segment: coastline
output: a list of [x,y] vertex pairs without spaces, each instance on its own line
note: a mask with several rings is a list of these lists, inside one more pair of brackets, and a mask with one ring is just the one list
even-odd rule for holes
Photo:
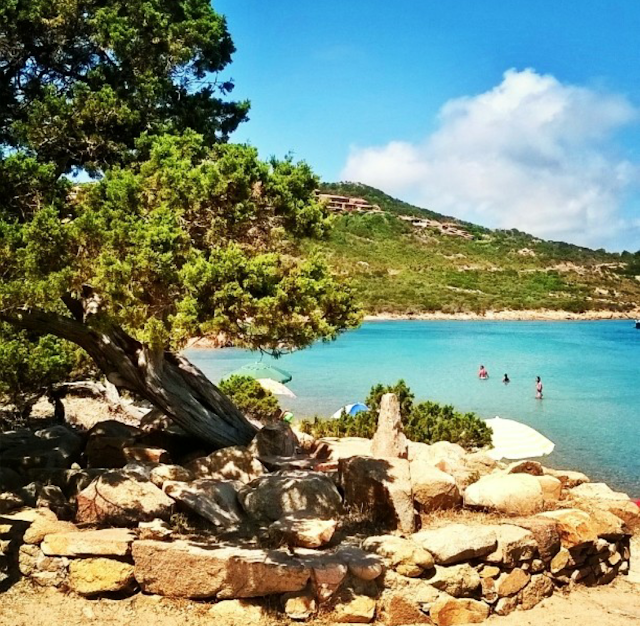
[[634,320],[640,318],[640,308],[629,312],[607,311],[589,311],[582,313],[558,310],[539,309],[541,310],[511,310],[487,311],[483,314],[470,312],[458,313],[445,313],[440,311],[425,313],[414,313],[406,314],[386,313],[368,314],[364,316],[363,321],[392,321],[409,320],[432,321],[560,321],[589,321],[612,320]]

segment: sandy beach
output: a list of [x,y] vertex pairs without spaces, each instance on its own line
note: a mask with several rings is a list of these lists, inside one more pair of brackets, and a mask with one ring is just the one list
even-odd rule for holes
[[636,319],[640,318],[640,309],[627,312],[611,311],[589,311],[582,313],[558,310],[538,309],[540,310],[511,310],[487,311],[483,314],[470,312],[458,313],[430,312],[401,314],[387,313],[365,314],[364,321],[402,320],[469,321],[493,320],[498,321],[571,321]]

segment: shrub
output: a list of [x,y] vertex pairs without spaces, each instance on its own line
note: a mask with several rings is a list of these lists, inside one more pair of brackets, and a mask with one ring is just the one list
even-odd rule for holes
[[232,400],[232,401],[247,417],[260,422],[267,422],[275,418],[276,414],[279,410],[279,404],[277,399],[273,393],[263,388],[258,381],[250,377],[233,375],[219,384],[219,389]]
[[361,412],[354,416],[342,415],[337,419],[328,420],[316,418],[311,422],[303,422],[302,430],[317,437],[334,436],[340,437],[353,436],[371,438],[375,433],[381,398],[386,393],[393,393],[397,395],[400,405],[400,411],[405,433],[410,440],[429,444],[438,441],[447,441],[458,444],[468,449],[491,445],[491,430],[475,413],[460,413],[450,405],[442,405],[436,402],[427,401],[414,404],[414,395],[404,381],[400,380],[394,385],[387,386],[379,384],[372,387],[366,401],[369,411]]

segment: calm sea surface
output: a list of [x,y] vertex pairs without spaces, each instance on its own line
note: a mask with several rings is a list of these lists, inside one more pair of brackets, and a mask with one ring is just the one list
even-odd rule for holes
[[[328,416],[344,404],[364,400],[370,387],[377,382],[392,383],[403,377],[419,399],[430,399],[452,404],[459,410],[474,411],[482,417],[513,418],[533,426],[556,443],[555,452],[544,461],[553,466],[580,470],[636,497],[640,497],[640,330],[634,330],[632,321],[546,322],[387,321],[364,323],[360,329],[342,335],[336,342],[316,345],[309,349],[283,356],[276,364],[292,373],[293,379],[288,385],[298,398],[281,400],[281,404],[300,417],[316,415]],[[212,350],[192,349],[186,355],[215,382],[243,364],[257,360],[256,355],[237,349]],[[544,385],[544,400],[535,400],[534,379],[539,374]],[[491,374],[488,381],[477,380],[477,369],[483,363]],[[509,374],[512,383],[506,387],[501,382],[504,372]]]

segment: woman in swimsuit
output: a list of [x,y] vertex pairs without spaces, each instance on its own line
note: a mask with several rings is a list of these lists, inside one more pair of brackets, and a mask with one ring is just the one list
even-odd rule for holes
[[489,378],[488,371],[485,369],[484,365],[481,365],[479,371],[478,376],[481,380],[485,380]]
[[537,376],[536,379],[536,399],[542,399],[543,397],[543,386],[541,382],[541,380],[539,376]]

